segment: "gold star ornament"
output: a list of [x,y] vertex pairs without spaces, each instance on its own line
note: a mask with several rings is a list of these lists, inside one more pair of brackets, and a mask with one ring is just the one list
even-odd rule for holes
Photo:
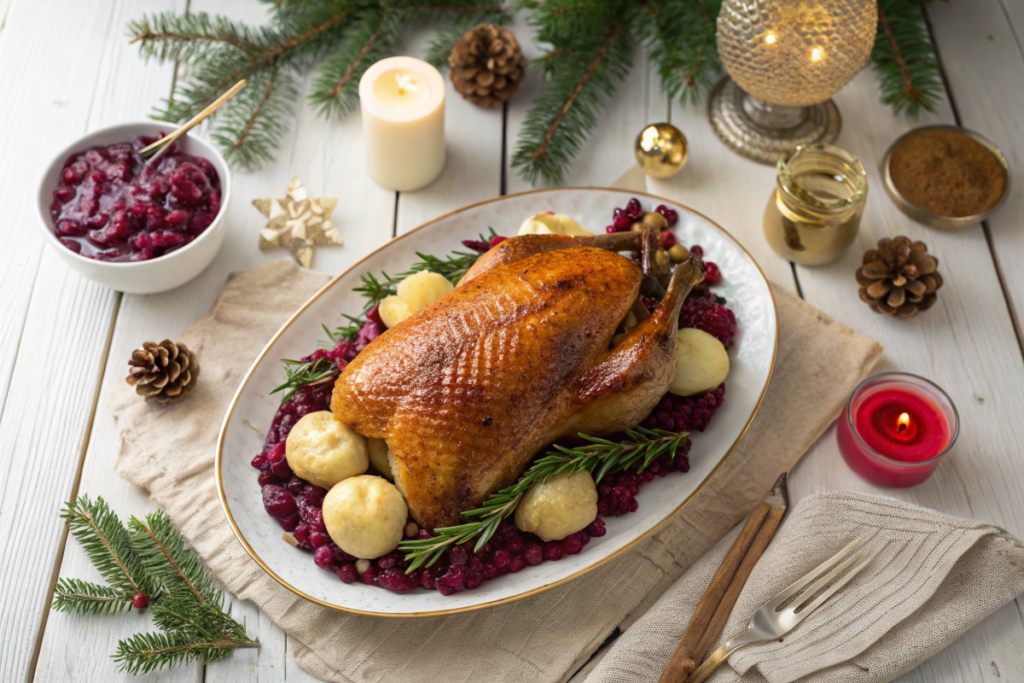
[[261,250],[277,248],[288,248],[297,262],[306,269],[311,267],[315,247],[326,245],[342,245],[342,239],[338,230],[330,221],[330,217],[337,203],[337,198],[310,199],[300,179],[296,176],[292,180],[284,199],[255,199],[252,204],[269,220],[260,233],[259,245]]

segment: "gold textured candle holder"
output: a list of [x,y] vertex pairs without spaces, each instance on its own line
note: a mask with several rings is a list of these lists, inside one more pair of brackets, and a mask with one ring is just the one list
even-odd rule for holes
[[709,99],[709,115],[716,134],[727,146],[744,156],[763,163],[774,164],[785,153],[801,145],[833,142],[842,126],[839,111],[830,98],[861,70],[870,56],[877,28],[877,0],[724,0],[717,22],[717,44],[721,61],[729,75],[716,84]]

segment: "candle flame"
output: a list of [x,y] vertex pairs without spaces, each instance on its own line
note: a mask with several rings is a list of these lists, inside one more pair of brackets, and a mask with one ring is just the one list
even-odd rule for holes
[[774,32],[768,31],[765,36],[764,41],[766,44],[770,45],[774,44],[777,40],[777,36]]
[[821,61],[824,57],[824,50],[820,47],[815,47],[811,49],[810,58],[812,62],[817,62]]
[[416,83],[412,81],[411,77],[407,74],[396,74],[395,78],[396,78],[399,94],[404,94],[407,92],[414,92],[418,89]]
[[910,421],[910,417],[908,413],[902,412],[898,419],[897,428],[897,432],[902,434],[904,432],[908,429]]

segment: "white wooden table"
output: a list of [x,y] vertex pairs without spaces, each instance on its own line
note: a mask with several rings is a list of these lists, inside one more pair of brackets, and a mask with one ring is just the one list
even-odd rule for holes
[[[496,195],[530,189],[507,164],[522,122],[540,83],[534,73],[505,111],[481,111],[449,91],[447,115],[449,161],[441,179],[425,190],[397,195],[374,186],[364,175],[358,115],[340,123],[323,121],[302,105],[275,162],[256,174],[237,173],[227,241],[214,264],[194,281],[170,293],[142,297],[116,293],[76,276],[44,245],[34,225],[36,182],[50,156],[73,139],[99,127],[142,118],[172,89],[173,68],[145,65],[124,36],[127,22],[145,13],[185,9],[186,0],[0,1],[0,185],[4,234],[0,281],[0,681],[123,681],[110,657],[119,639],[147,627],[146,616],[76,617],[49,610],[56,576],[99,578],[78,546],[68,542],[57,510],[79,492],[105,497],[121,514],[142,514],[153,508],[146,495],[112,474],[118,439],[106,397],[123,376],[130,351],[142,341],[176,336],[206,311],[230,274],[287,255],[256,249],[261,217],[250,204],[253,198],[281,196],[292,175],[299,174],[313,195],[339,197],[335,218],[345,236],[344,248],[319,250],[316,267],[335,274],[390,238],[444,212]],[[950,513],[990,521],[1024,537],[1024,420],[1024,361],[1020,320],[1024,303],[1024,103],[1024,3],[1019,0],[955,0],[932,6],[930,14],[948,89],[936,112],[920,122],[959,123],[983,133],[1003,149],[1016,176],[1010,198],[990,222],[952,234],[929,230],[906,219],[885,196],[876,169],[887,144],[912,125],[879,103],[873,75],[866,71],[836,97],[845,122],[838,142],[865,162],[872,186],[859,240],[840,262],[821,268],[793,267],[769,250],[761,233],[761,214],[774,180],[774,169],[748,162],[726,150],[712,133],[703,110],[668,102],[641,54],[568,177],[568,185],[610,185],[632,165],[632,138],[644,124],[669,119],[689,135],[690,165],[672,181],[648,183],[648,190],[680,201],[715,219],[746,244],[768,276],[842,322],[881,341],[886,349],[880,369],[902,369],[929,377],[948,390],[960,412],[963,427],[955,451],[928,482],[911,490],[879,491],[855,477],[841,461],[831,429],[794,470],[790,488],[796,499],[823,489],[872,490]],[[946,284],[934,309],[909,321],[877,316],[858,300],[853,274],[862,253],[880,238],[900,234],[924,240],[939,259]],[[1024,681],[1024,600],[1018,597],[902,681]],[[241,651],[209,667],[194,665],[148,678],[171,681],[311,681],[286,652],[285,635],[251,605],[235,601],[235,614],[244,617],[263,649]],[[191,11],[209,10],[259,23],[265,6],[252,0],[191,0]],[[413,36],[402,52],[421,54],[427,36]],[[530,31],[521,20],[513,29],[525,39]]]

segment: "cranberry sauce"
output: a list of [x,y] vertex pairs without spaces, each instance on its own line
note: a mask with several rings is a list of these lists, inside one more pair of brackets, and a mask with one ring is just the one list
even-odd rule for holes
[[158,138],[140,136],[134,141],[92,148],[73,154],[65,163],[50,208],[55,234],[66,247],[86,257],[106,261],[138,261],[156,258],[190,243],[211,225],[220,209],[221,187],[217,172],[208,160],[179,151],[176,144],[161,158],[149,167],[137,152]]

